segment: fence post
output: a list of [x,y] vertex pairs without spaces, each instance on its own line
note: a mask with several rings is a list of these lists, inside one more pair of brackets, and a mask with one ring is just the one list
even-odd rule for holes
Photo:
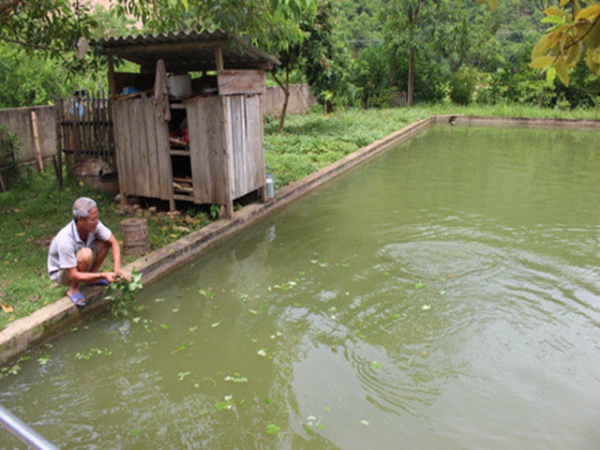
[[41,154],[37,124],[37,119],[36,114],[34,109],[30,112],[32,128],[33,138],[35,153],[40,173],[44,173],[44,169],[43,162]]
[[62,123],[64,119],[64,106],[62,98],[57,98],[55,102],[56,132],[57,161],[55,161],[55,169],[59,185],[59,190],[63,190],[63,170],[62,163],[63,142]]

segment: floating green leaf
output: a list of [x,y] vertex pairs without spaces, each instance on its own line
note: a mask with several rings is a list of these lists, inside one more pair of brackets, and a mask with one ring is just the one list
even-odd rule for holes
[[185,372],[179,372],[178,377],[180,382],[184,380],[185,378],[191,374],[191,372],[189,371]]
[[244,383],[248,382],[248,381],[247,377],[239,376],[231,376],[229,375],[224,378],[225,381],[231,381],[235,383]]
[[206,289],[200,288],[198,291],[199,293],[207,299],[211,299],[214,295],[214,290],[211,288]]
[[170,353],[172,354],[185,350],[187,346],[184,344],[180,344],[177,349],[174,350]]
[[224,401],[215,403],[215,406],[217,410],[218,411],[227,410],[231,410],[233,405],[233,397],[230,395],[228,395],[224,397]]
[[231,409],[232,405],[228,403],[224,402],[217,402],[215,405],[217,411],[223,411],[221,410]]
[[278,433],[281,429],[280,427],[275,424],[268,424],[267,427],[267,434],[271,435],[274,434]]

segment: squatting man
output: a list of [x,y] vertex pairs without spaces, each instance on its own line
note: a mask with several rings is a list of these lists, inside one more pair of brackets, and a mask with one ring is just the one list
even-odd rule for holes
[[[120,245],[112,233],[99,219],[99,211],[95,201],[86,197],[81,197],[74,202],[73,209],[73,220],[58,232],[51,243],[47,263],[48,272],[51,279],[60,285],[68,286],[67,295],[76,306],[85,306],[85,298],[79,287],[81,282],[91,286],[106,286],[110,283],[116,282],[123,276],[128,282],[132,279],[129,273],[121,269],[121,258]],[[108,254],[111,249],[115,269],[111,272],[98,272]]]

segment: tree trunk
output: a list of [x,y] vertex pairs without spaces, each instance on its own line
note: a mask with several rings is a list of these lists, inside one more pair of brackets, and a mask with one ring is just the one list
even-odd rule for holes
[[281,113],[280,112],[278,132],[282,131],[284,126],[290,94],[289,83],[289,72],[286,68],[286,78],[285,85],[273,71],[271,74],[278,85],[284,93],[284,102]]
[[287,81],[286,83],[286,87],[283,89],[284,93],[284,101],[282,109],[280,116],[279,123],[278,132],[281,132],[283,129],[287,112],[288,103],[290,95],[289,83]]
[[414,48],[410,48],[409,64],[408,87],[407,98],[407,102],[409,107],[413,107],[414,87],[414,52],[415,52]]

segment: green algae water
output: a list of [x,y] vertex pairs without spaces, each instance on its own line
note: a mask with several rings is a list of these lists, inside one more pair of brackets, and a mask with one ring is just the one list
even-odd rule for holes
[[[531,129],[440,127],[430,129],[396,149],[311,194],[221,246],[142,290],[137,300],[145,308],[128,320],[105,315],[31,352],[15,371],[0,380],[0,402],[49,440],[62,448],[95,449],[400,449],[596,449],[600,441],[600,279],[598,248],[600,232],[600,154],[596,132]],[[22,447],[9,433],[0,430],[0,448]]]

